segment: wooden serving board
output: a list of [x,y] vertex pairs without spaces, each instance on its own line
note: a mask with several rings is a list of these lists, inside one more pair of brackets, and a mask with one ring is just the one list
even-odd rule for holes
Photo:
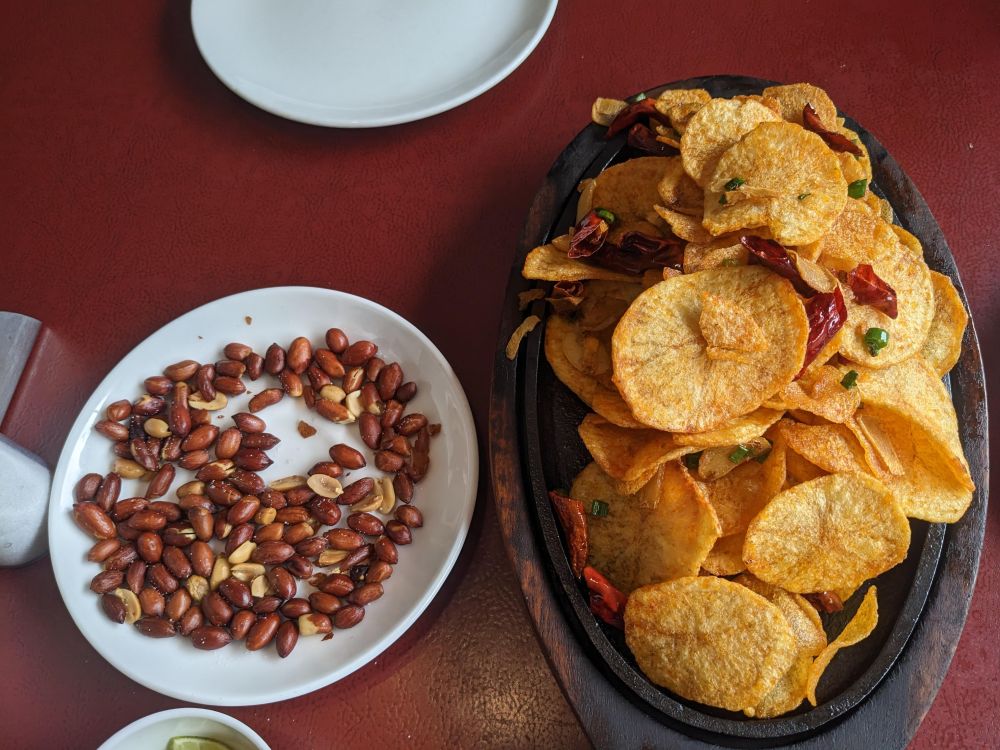
[[[553,375],[540,351],[544,333],[542,325],[527,337],[516,360],[505,358],[506,341],[526,313],[518,310],[518,294],[535,285],[521,278],[520,269],[527,252],[573,224],[577,183],[623,156],[624,136],[604,142],[602,128],[588,125],[555,161],[532,206],[509,279],[498,342],[491,402],[490,460],[494,493],[505,540],[529,608],[555,674],[591,739],[598,747],[773,747],[791,744],[805,748],[904,748],[931,704],[951,660],[963,626],[975,580],[985,524],[988,489],[988,432],[984,379],[977,338],[970,318],[960,361],[949,377],[961,438],[977,488],[972,505],[959,523],[949,525],[912,522],[913,539],[907,561],[879,578],[880,625],[868,640],[839,654],[824,677],[818,706],[770,720],[752,720],[684,701],[648,682],[637,669],[619,633],[598,624],[588,611],[582,589],[570,572],[546,495],[547,488],[567,485],[574,474],[589,460],[574,430],[587,410]],[[876,191],[890,201],[899,224],[921,239],[929,267],[949,276],[966,302],[954,260],[937,224],[915,186],[876,139],[848,118],[847,125],[858,132],[871,156]],[[715,96],[758,93],[773,82],[734,76],[715,76],[671,83],[646,92],[653,97],[665,88],[706,88]],[[836,635],[857,606],[860,594],[839,615],[826,619],[827,630]],[[545,318],[545,305],[539,301],[531,311]]]

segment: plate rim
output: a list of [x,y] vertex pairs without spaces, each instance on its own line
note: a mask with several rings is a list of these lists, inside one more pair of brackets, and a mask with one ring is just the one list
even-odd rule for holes
[[[523,64],[534,51],[548,30],[558,5],[558,0],[542,0],[548,4],[540,23],[515,56],[484,78],[476,77],[478,83],[436,103],[393,115],[363,115],[346,116],[339,114],[347,110],[341,109],[324,108],[332,112],[329,116],[314,115],[291,106],[282,106],[281,100],[269,100],[241,87],[239,81],[232,78],[214,64],[199,31],[198,8],[207,4],[208,0],[192,0],[190,15],[193,36],[200,55],[210,70],[229,90],[252,105],[281,118],[313,126],[346,129],[362,129],[384,127],[422,120],[458,107],[474,99],[498,85]],[[358,112],[378,112],[379,108],[369,107],[351,111]]]
[[57,556],[50,554],[49,559],[60,596],[75,626],[94,650],[115,669],[138,684],[163,695],[201,705],[228,706],[264,705],[302,696],[336,683],[372,662],[398,641],[429,607],[452,572],[468,537],[478,498],[479,465],[480,457],[475,421],[464,389],[449,361],[425,333],[393,310],[372,300],[340,290],[298,285],[279,285],[236,292],[201,304],[164,324],[138,342],[112,366],[84,403],[68,432],[54,470],[48,499],[46,528],[50,550],[59,531],[58,524],[64,523],[61,499],[66,479],[70,455],[107,391],[117,368],[140,346],[186,319],[215,306],[256,295],[296,295],[318,293],[342,303],[355,304],[386,314],[391,321],[409,334],[415,335],[442,367],[460,414],[460,429],[471,438],[467,441],[470,461],[469,486],[463,497],[464,508],[459,529],[442,566],[409,614],[398,622],[379,640],[383,645],[376,649],[367,648],[337,667],[310,681],[283,689],[265,692],[260,700],[228,699],[219,695],[204,696],[195,688],[187,691],[157,684],[116,655],[112,645],[91,637],[83,625],[73,604],[73,592],[64,589],[65,576],[61,576]]
[[[534,284],[520,277],[520,263],[525,253],[547,235],[578,175],[601,156],[600,135],[588,124],[560,152],[532,202],[509,275],[498,338],[491,398],[491,419],[495,420],[490,443],[490,465],[495,499],[507,549],[528,602],[533,622],[565,694],[590,735],[619,746],[627,734],[638,744],[665,735],[683,747],[702,747],[697,729],[685,722],[675,727],[645,713],[614,685],[605,685],[608,666],[597,664],[577,632],[572,616],[566,614],[556,578],[544,551],[545,543],[536,517],[525,522],[518,513],[532,514],[531,484],[519,416],[507,417],[506,412],[523,410],[526,396],[524,373],[526,355],[507,363],[502,348],[523,314],[517,311],[516,294]],[[912,655],[917,646],[934,668],[910,714],[899,717],[911,737],[945,674],[964,624],[978,563],[988,497],[988,447],[980,434],[988,423],[982,365],[972,315],[963,344],[963,358],[952,373],[952,381],[973,426],[962,428],[962,436],[978,486],[972,507],[960,523],[948,526],[944,548],[922,613],[896,663],[906,663],[907,679],[913,679]],[[907,215],[898,221],[904,227],[930,220],[925,245],[926,256],[953,280],[967,309],[967,302],[955,262],[935,218],[914,185],[880,143],[879,155],[893,178],[901,178],[889,187],[899,200],[913,200]],[[875,692],[839,721],[815,731],[805,745],[852,731],[855,719],[891,691],[883,680]],[[646,93],[667,88],[698,87],[713,79],[727,79],[730,84],[772,85],[760,79],[743,76],[722,75],[699,77],[652,86]],[[962,596],[960,609],[944,624],[939,610],[941,578],[948,578],[950,595]],[[738,742],[773,742],[777,739],[713,735],[700,738]],[[631,721],[613,721],[599,706],[608,702]],[[948,635],[928,637],[928,622],[948,625]],[[579,675],[599,676],[601,687],[594,689],[576,682]],[[548,580],[538,596],[532,596],[528,588],[540,575]],[[531,350],[540,347],[541,326],[526,341]],[[892,666],[889,682],[899,685],[899,673],[904,667]],[[955,537],[975,547],[955,550]]]

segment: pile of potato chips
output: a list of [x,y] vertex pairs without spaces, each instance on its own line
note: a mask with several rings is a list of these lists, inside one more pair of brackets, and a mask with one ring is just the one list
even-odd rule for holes
[[[629,597],[624,616],[626,642],[649,679],[684,698],[758,717],[774,717],[815,699],[817,683],[836,652],[865,638],[877,623],[876,589],[869,585],[853,619],[831,643],[813,601],[838,603],[906,557],[910,539],[909,518],[955,523],[969,506],[974,488],[959,439],[955,411],[941,379],[957,362],[968,316],[950,279],[927,269],[919,240],[891,222],[892,208],[866,188],[872,172],[866,151],[825,92],[806,83],[765,89],[761,95],[714,99],[704,90],[668,90],[657,99],[650,124],[659,142],[680,152],[633,158],[581,184],[578,221],[595,214],[607,223],[610,253],[630,235],[677,250],[677,262],[635,273],[573,254],[573,230],[528,254],[524,277],[554,283],[545,334],[545,356],[559,379],[592,409],[578,429],[592,460],[568,492],[588,510],[589,564]],[[805,359],[815,327],[801,289],[842,293],[847,321],[809,363]],[[862,299],[844,280],[864,264],[894,292],[895,317]],[[777,242],[797,276],[794,280],[754,260],[747,237]],[[594,120],[608,126],[629,104],[601,98],[594,105]],[[848,152],[828,145],[854,143]]]

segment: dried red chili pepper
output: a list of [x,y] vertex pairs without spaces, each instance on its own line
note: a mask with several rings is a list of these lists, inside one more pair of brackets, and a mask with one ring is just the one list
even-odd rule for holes
[[820,136],[832,150],[847,153],[860,157],[863,153],[859,147],[844,135],[828,130],[821,122],[814,108],[808,102],[803,108],[803,123],[806,129],[810,130]]
[[745,235],[740,238],[741,243],[747,248],[750,254],[749,259],[750,264],[758,264],[789,280],[799,294],[806,298],[810,298],[816,293],[802,278],[785,248],[775,241],[751,235]]
[[644,117],[649,117],[670,126],[669,118],[658,111],[655,106],[656,99],[647,98],[637,102],[630,104],[617,115],[609,127],[605,135],[606,140],[629,128]]
[[804,598],[812,604],[818,611],[826,613],[834,613],[842,610],[844,606],[843,602],[837,593],[833,591],[823,591],[819,592],[805,594]]
[[818,293],[805,302],[809,325],[809,332],[806,352],[802,369],[798,375],[812,362],[825,344],[829,342],[845,323],[847,318],[847,310],[839,285],[832,293]]
[[628,130],[627,141],[628,145],[647,154],[654,155],[667,155],[671,153],[676,153],[676,149],[669,145],[658,140],[652,130],[648,127],[640,123],[636,123]]
[[550,491],[549,496],[563,530],[569,554],[570,564],[575,576],[580,577],[583,573],[588,553],[588,541],[586,512],[582,502],[565,496],[555,491]]
[[590,257],[598,251],[604,244],[610,227],[607,221],[601,217],[596,212],[591,211],[578,222],[571,238],[569,249],[567,254],[569,258],[577,259]]
[[854,295],[855,299],[859,304],[871,306],[887,315],[894,320],[898,314],[896,293],[887,283],[876,274],[870,264],[860,264],[847,274],[847,283]]
[[624,612],[627,601],[627,597],[607,580],[604,576],[591,566],[583,568],[583,578],[590,593],[589,604],[591,611],[606,623],[624,630]]

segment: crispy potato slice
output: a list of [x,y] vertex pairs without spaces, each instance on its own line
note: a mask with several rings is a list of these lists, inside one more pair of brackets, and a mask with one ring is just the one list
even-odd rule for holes
[[[545,340],[545,355],[557,378],[596,412],[614,424],[625,427],[640,428],[646,426],[635,419],[628,407],[610,381],[610,367],[605,368],[600,362],[605,358],[599,352],[606,352],[606,344],[596,336],[588,336],[577,323],[559,315],[550,315],[546,323]],[[599,342],[598,352],[590,359],[598,364],[587,365],[583,352],[590,350],[588,339]]]
[[665,462],[695,451],[696,449],[678,445],[672,434],[650,429],[632,429],[620,427],[595,414],[588,414],[578,428],[579,434],[591,456],[606,474],[619,481],[630,482],[649,475]]
[[700,210],[696,215],[690,215],[655,204],[654,211],[667,223],[674,235],[688,242],[706,243],[711,241],[712,237],[702,225],[702,218]]
[[711,96],[705,89],[669,89],[664,91],[659,95],[655,106],[657,110],[669,117],[673,127],[679,134],[683,134],[688,122],[698,110],[711,100]]
[[665,162],[663,176],[658,184],[659,202],[662,206],[680,213],[699,217],[699,223],[703,208],[703,191],[684,170],[681,157],[660,157]]
[[582,331],[589,332],[602,331],[616,324],[630,304],[644,290],[641,284],[598,280],[586,281],[583,299],[577,309],[578,316],[576,321]]
[[[898,316],[894,320],[872,306],[858,304],[848,288],[843,291],[848,314],[843,330],[840,353],[848,359],[871,368],[887,367],[910,357],[921,349],[929,331],[934,311],[934,294],[929,270],[924,262],[905,248],[894,231],[862,201],[851,200],[828,233],[819,240],[812,252],[818,251],[820,263],[833,271],[848,272],[861,263],[870,264],[877,275],[895,290],[898,303]],[[887,330],[889,337],[888,346],[872,355],[864,341],[865,333],[872,327]]]
[[623,495],[617,492],[610,478],[595,464],[589,464],[573,483],[570,496],[583,502],[588,509],[595,499],[608,504],[608,515],[603,517],[588,516],[589,544],[589,564],[599,570],[617,587],[626,594],[639,586],[696,574],[718,537],[718,524],[712,509],[682,466],[672,461],[660,469],[659,500],[653,508],[644,506],[634,495]]
[[779,433],[789,448],[810,463],[828,473],[846,472],[863,473],[870,473],[866,463],[863,449],[849,429],[841,424],[829,424],[807,425],[783,419],[778,428]]
[[844,423],[853,416],[861,401],[860,391],[856,388],[845,388],[841,383],[847,371],[826,364],[809,371],[800,378],[787,385],[781,392],[764,402],[765,407],[784,411],[797,409],[809,412],[835,423]]
[[706,243],[688,242],[685,247],[683,262],[683,272],[688,274],[703,270],[739,265],[747,265],[749,253],[747,249],[740,241],[738,235],[727,235],[722,237],[715,238]]
[[651,681],[688,700],[736,711],[756,706],[790,668],[797,652],[795,638],[781,610],[748,588],[721,578],[700,575],[636,589],[629,598],[625,612],[625,638],[641,669]]
[[[821,238],[834,223],[847,201],[847,184],[842,174],[838,159],[819,136],[789,122],[762,122],[723,154],[705,185],[704,226],[714,235],[767,226],[775,240],[784,245],[805,245]],[[725,187],[736,176],[746,181],[734,190],[726,191]]]
[[752,460],[741,464],[725,475],[710,481],[700,483],[702,490],[715,511],[720,523],[721,536],[740,534],[746,530],[750,523],[771,500],[765,489],[766,476],[762,464]]
[[893,567],[905,558],[910,539],[910,528],[904,513],[888,488],[875,478],[861,474],[838,473],[805,482],[779,493],[749,525],[743,556],[749,571],[762,580],[796,593],[823,591],[856,585]]
[[565,251],[558,249],[554,244],[547,244],[535,248],[527,254],[521,273],[526,279],[550,281],[579,281],[591,279],[600,279],[618,282],[636,282],[636,277],[568,258]]
[[781,116],[786,120],[802,126],[803,122],[802,113],[806,104],[811,104],[822,124],[829,130],[838,130],[839,126],[836,107],[828,95],[823,89],[807,83],[796,83],[764,88],[763,95],[777,101],[780,109]]
[[699,449],[712,447],[735,446],[763,435],[771,425],[777,422],[782,417],[782,411],[766,408],[759,408],[750,413],[733,419],[721,426],[713,430],[697,433],[679,434],[675,435],[675,440],[678,445],[685,446],[693,446]]
[[662,157],[639,157],[607,168],[595,178],[595,184],[591,200],[593,206],[607,209],[613,212],[620,221],[645,221],[653,210],[653,205],[660,201],[658,187],[669,166]]
[[[923,260],[924,256],[922,244],[914,235],[897,225],[891,223],[891,208],[890,211],[890,218],[886,218],[884,206],[888,204],[883,200],[879,205],[879,211],[876,207],[869,204],[881,218],[891,225],[892,230],[897,236],[902,244],[916,257]],[[870,192],[865,195],[873,195]]]
[[[809,329],[804,307],[789,282],[757,265],[709,270],[668,279],[642,293],[631,305],[616,328],[612,340],[614,382],[639,421],[665,431],[689,433],[713,429],[760,406],[764,399],[791,381],[803,361]],[[707,292],[732,304],[742,319],[752,320],[760,327],[767,347],[761,351],[737,352],[744,361],[709,356],[708,345],[700,325],[702,294]]]
[[875,586],[871,586],[867,591],[863,600],[855,614],[835,640],[826,647],[815,660],[810,669],[807,684],[806,695],[811,705],[817,706],[816,691],[819,680],[833,658],[840,649],[854,645],[868,637],[877,625],[878,617],[877,591]]
[[928,335],[920,351],[920,355],[935,372],[938,376],[942,376],[953,368],[961,355],[962,341],[968,321],[968,316],[964,306],[950,278],[931,270],[931,280],[934,291],[934,313]]
[[730,576],[743,572],[746,567],[742,559],[742,549],[745,537],[742,533],[719,538],[701,565],[703,571],[718,576]]
[[786,451],[786,472],[789,486],[793,486],[819,478],[828,474],[793,450],[789,448]]
[[[723,153],[760,123],[780,120],[780,116],[762,103],[752,100],[724,99],[712,99],[695,113],[688,122],[681,138],[681,155],[685,170],[697,184],[703,187],[707,185]],[[733,173],[726,180],[739,175]]]

